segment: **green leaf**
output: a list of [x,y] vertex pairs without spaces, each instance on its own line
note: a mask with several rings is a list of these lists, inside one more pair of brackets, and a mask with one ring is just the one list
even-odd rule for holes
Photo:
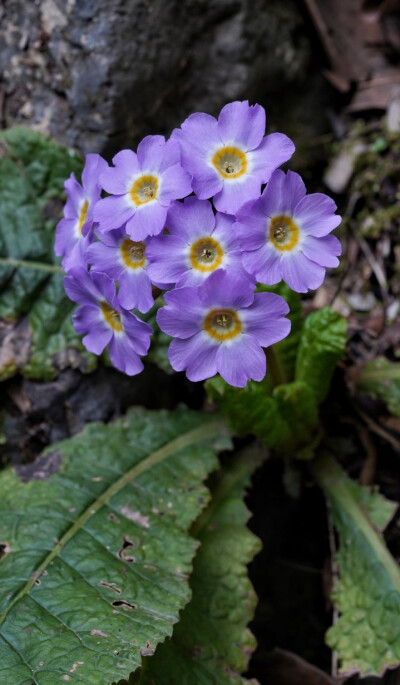
[[[65,198],[63,184],[72,171],[80,175],[82,160],[72,151],[62,147],[36,132],[17,127],[0,133],[0,272],[0,315],[6,322],[8,339],[0,352],[0,379],[6,378],[21,370],[26,376],[50,378],[55,376],[58,370],[67,366],[77,366],[86,371],[94,367],[97,358],[85,351],[73,328],[71,316],[75,306],[66,296],[63,287],[63,276],[53,251],[55,223],[60,216]],[[22,337],[19,322],[23,316],[27,316],[27,323]]]
[[386,501],[378,492],[370,492],[348,479],[338,464],[330,457],[324,456],[311,463],[311,469],[327,496],[332,508],[333,520],[339,534],[339,549],[336,559],[339,570],[339,578],[333,592],[333,598],[339,610],[339,617],[336,623],[327,633],[327,644],[337,651],[343,673],[358,671],[363,675],[380,673],[386,668],[400,663],[400,569],[385,545],[380,530],[392,516],[397,505]]
[[307,459],[313,457],[313,449],[319,439],[317,406],[314,394],[306,383],[297,381],[277,386],[271,394],[268,377],[260,383],[249,381],[244,389],[235,388],[227,384],[220,376],[207,380],[206,387],[212,400],[216,402],[236,433],[241,436],[253,434],[261,438],[266,446],[274,448],[289,457]]
[[365,393],[371,395],[376,398],[382,399],[387,405],[390,412],[394,415],[400,417],[400,363],[391,362],[385,358],[379,357],[367,364],[359,373],[357,383],[357,390],[361,393]]
[[142,685],[190,685],[194,683],[198,685],[238,685],[251,682],[240,676],[247,668],[250,655],[255,646],[255,639],[246,627],[253,615],[256,598],[248,577],[246,566],[260,549],[260,542],[246,527],[249,515],[243,501],[244,492],[252,473],[260,463],[263,455],[252,450],[244,450],[223,471],[218,473],[212,488],[212,500],[192,531],[201,544],[194,562],[194,568],[190,583],[193,593],[192,599],[182,613],[180,621],[175,627],[172,638],[157,648],[155,655],[147,659],[142,677],[139,681]]
[[311,314],[306,318],[300,340],[296,365],[296,380],[306,382],[312,389],[319,404],[324,399],[329,391],[332,375],[337,362],[344,354],[346,343],[346,320],[327,306]]
[[138,408],[114,424],[89,424],[79,436],[53,446],[34,464],[3,472],[0,476],[0,548],[3,552],[0,561],[0,685],[49,685],[68,680],[96,685],[106,685],[123,678],[140,666],[142,656],[153,652],[158,642],[171,633],[180,611],[191,597],[187,581],[197,544],[187,531],[209,497],[201,482],[217,466],[216,449],[226,446],[226,430],[220,420],[184,409],[171,413],[165,411],[153,412]]

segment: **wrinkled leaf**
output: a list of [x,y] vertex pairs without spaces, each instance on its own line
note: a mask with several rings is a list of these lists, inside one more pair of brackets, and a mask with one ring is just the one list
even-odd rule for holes
[[381,527],[386,525],[393,514],[396,505],[387,501],[377,492],[372,493],[348,479],[338,464],[331,457],[324,456],[312,463],[311,468],[317,480],[323,488],[332,507],[333,520],[339,534],[339,549],[336,558],[339,570],[339,579],[333,591],[333,598],[339,610],[339,617],[336,623],[327,633],[327,643],[337,651],[343,673],[358,671],[363,675],[380,673],[386,668],[400,663],[400,569],[386,547],[380,531]]
[[[79,366],[83,371],[94,367],[96,358],[85,351],[73,328],[71,316],[75,306],[66,296],[63,287],[63,277],[53,253],[55,223],[61,215],[65,198],[63,184],[73,170],[79,176],[83,162],[74,152],[56,144],[37,132],[17,127],[0,133],[0,318],[4,318],[10,328],[8,338],[0,350],[0,379],[11,376],[21,369],[26,376],[50,378],[56,375],[57,370],[70,366]],[[23,316],[27,316],[27,324],[23,337],[18,324]],[[21,345],[25,346],[21,355]]]
[[299,381],[304,381],[313,391],[319,404],[328,393],[334,369],[338,361],[344,354],[346,343],[346,322],[344,318],[329,308],[325,307],[320,310],[311,314],[306,318],[302,332],[297,357],[295,378]]
[[268,376],[260,383],[249,381],[244,389],[229,386],[221,377],[218,376],[207,381],[206,387],[212,400],[216,402],[236,433],[241,436],[253,434],[261,438],[266,446],[275,448],[294,458],[309,458],[313,456],[313,447],[318,437],[318,418],[316,401],[312,391],[304,382],[296,382],[279,385],[271,393]]
[[261,461],[263,455],[246,449],[217,476],[212,489],[212,500],[192,531],[201,544],[195,559],[193,573],[190,583],[193,593],[192,599],[182,613],[179,623],[175,626],[172,638],[158,647],[154,656],[148,658],[140,683],[144,685],[215,685],[241,685],[250,682],[239,675],[246,670],[251,653],[255,646],[254,638],[246,626],[253,616],[256,598],[248,577],[246,567],[260,548],[259,540],[246,527],[249,515],[243,501],[243,495],[251,474]]
[[390,412],[394,415],[400,417],[400,363],[392,362],[382,357],[374,360],[369,363],[359,372],[357,386],[358,392],[369,394],[376,398],[382,399],[387,405]]
[[79,436],[52,446],[34,465],[20,466],[17,473],[10,469],[0,474],[0,539],[2,554],[0,561],[0,685],[50,685],[67,680],[96,685],[106,685],[125,677],[141,665],[142,656],[153,653],[157,643],[169,635],[190,595],[187,579],[197,544],[187,531],[209,497],[202,483],[210,471],[216,467],[216,445],[226,446],[225,429],[219,420],[184,409],[171,413],[165,411],[153,412],[138,408],[114,424],[89,424]]

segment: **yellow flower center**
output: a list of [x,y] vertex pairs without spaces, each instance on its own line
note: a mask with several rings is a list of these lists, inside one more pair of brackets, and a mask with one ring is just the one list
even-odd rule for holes
[[247,166],[247,161],[246,154],[238,148],[231,146],[224,146],[217,151],[212,158],[212,162],[214,166],[223,178],[231,179],[235,179],[241,176],[246,172]]
[[143,267],[145,264],[146,259],[145,256],[145,243],[132,241],[127,238],[123,240],[120,246],[123,263],[129,268],[135,269]]
[[82,233],[82,228],[84,224],[87,220],[87,215],[88,211],[89,203],[86,199],[81,208],[79,216],[78,227],[78,232],[80,236]]
[[137,205],[143,205],[156,199],[158,190],[158,180],[155,176],[147,175],[142,175],[133,184],[130,190],[130,196],[133,202]]
[[242,324],[235,310],[210,310],[203,322],[203,329],[213,338],[221,342],[232,339],[242,332]]
[[290,251],[297,245],[300,236],[300,232],[298,227],[291,217],[282,215],[280,216],[274,217],[270,220],[269,233],[269,237],[274,247],[280,251]]
[[105,320],[112,329],[120,333],[123,329],[120,313],[115,310],[104,300],[101,304],[101,309]]
[[216,270],[221,265],[224,254],[223,249],[217,241],[211,237],[208,237],[197,240],[191,247],[189,256],[192,267],[202,272],[210,272]]

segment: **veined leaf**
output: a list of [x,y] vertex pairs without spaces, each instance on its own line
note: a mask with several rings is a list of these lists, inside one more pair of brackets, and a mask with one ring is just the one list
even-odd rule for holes
[[261,546],[259,541],[246,527],[249,515],[243,501],[243,495],[251,474],[260,463],[263,455],[247,449],[235,458],[222,472],[218,472],[212,490],[212,501],[191,530],[201,544],[194,561],[194,568],[190,583],[194,595],[182,613],[179,623],[175,626],[172,638],[158,647],[154,656],[147,658],[140,683],[144,685],[238,685],[256,683],[245,679],[239,675],[246,670],[250,655],[255,646],[254,638],[246,626],[252,617],[255,605],[255,595],[247,575],[246,564],[250,562]]
[[260,383],[251,381],[242,389],[231,387],[218,376],[207,381],[206,386],[211,398],[216,402],[229,421],[232,428],[238,435],[243,436],[251,433],[261,438],[265,445],[276,449],[293,458],[307,459],[313,456],[313,449],[318,439],[318,420],[316,400],[313,392],[306,383],[297,381],[277,386],[271,393],[268,376]]
[[381,673],[385,668],[400,664],[400,569],[385,545],[380,531],[381,525],[385,527],[396,506],[388,502],[378,493],[371,493],[347,478],[338,464],[328,456],[323,456],[311,463],[312,471],[325,492],[332,507],[333,519],[339,535],[339,549],[336,559],[339,569],[339,579],[333,592],[333,598],[339,609],[339,621],[327,632],[327,642],[338,654],[343,672],[358,671],[364,675]]
[[[56,370],[69,365],[79,366],[86,371],[94,367],[96,358],[85,351],[73,328],[71,315],[76,305],[66,298],[63,286],[63,275],[53,252],[55,222],[61,214],[62,205],[65,198],[63,184],[72,171],[80,174],[83,162],[74,152],[56,144],[37,132],[17,127],[0,133],[0,283],[0,317],[6,321],[6,340],[0,350],[0,379],[6,378],[21,370],[26,376],[50,378],[56,375]],[[22,334],[20,326],[15,324],[27,315],[27,323]]]
[[306,318],[302,332],[297,357],[295,378],[308,384],[313,390],[318,403],[322,401],[328,393],[334,369],[338,360],[343,356],[346,344],[346,320],[327,306],[311,314]]
[[0,478],[0,685],[48,685],[68,681],[90,685],[107,685],[127,676],[141,665],[142,656],[152,654],[157,644],[171,633],[180,611],[191,597],[187,579],[197,544],[187,531],[209,497],[202,483],[208,473],[217,466],[216,449],[227,445],[225,428],[220,420],[184,409],[171,413],[165,411],[153,412],[138,408],[114,424],[89,424],[80,435],[51,447],[35,464],[3,472]]
[[374,360],[367,364],[359,373],[357,383],[357,388],[360,393],[366,393],[383,400],[387,405],[390,412],[394,415],[400,417],[400,363],[392,362],[382,357]]

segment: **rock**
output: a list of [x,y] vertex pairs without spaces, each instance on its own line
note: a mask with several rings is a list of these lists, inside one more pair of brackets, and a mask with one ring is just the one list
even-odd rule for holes
[[310,118],[309,86],[318,71],[310,72],[310,45],[295,0],[269,0],[176,0],[71,0],[7,0],[1,18],[0,51],[0,68],[3,75],[3,125],[24,124],[48,134],[57,140],[84,152],[104,152],[108,157],[123,147],[135,147],[142,137],[150,133],[167,134],[193,111],[205,111],[215,114],[225,103],[235,99],[248,99],[266,105],[271,126],[292,135],[299,125],[313,132],[322,130],[318,105],[312,107],[314,116]]

